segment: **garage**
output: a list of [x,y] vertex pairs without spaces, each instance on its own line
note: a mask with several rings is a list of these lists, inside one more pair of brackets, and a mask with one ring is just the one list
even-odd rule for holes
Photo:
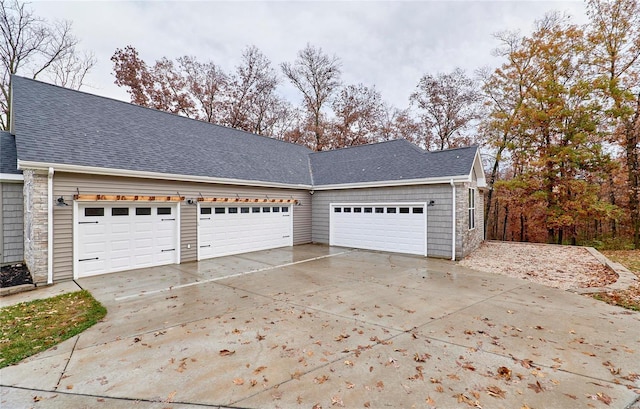
[[216,204],[198,204],[198,260],[288,246],[293,246],[293,209],[290,203],[268,204],[257,204],[234,204],[230,205]]
[[179,232],[179,209],[177,204],[167,203],[137,203],[133,204],[123,203],[93,203],[78,203],[76,226],[74,238],[76,273],[77,277],[84,277],[126,270],[170,264],[179,263],[179,248],[178,244]]
[[426,215],[427,208],[426,203],[397,203],[385,204],[358,203],[354,204],[330,204],[330,245],[421,255],[426,255],[427,222]]

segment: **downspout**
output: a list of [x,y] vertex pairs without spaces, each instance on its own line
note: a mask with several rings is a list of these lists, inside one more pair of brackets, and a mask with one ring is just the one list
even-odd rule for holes
[[453,179],[451,179],[450,184],[452,187],[452,256],[451,260],[454,261],[456,260],[456,188]]
[[53,182],[54,168],[49,166],[48,173],[48,179],[47,202],[48,221],[47,226],[48,239],[47,254],[47,284],[53,284]]

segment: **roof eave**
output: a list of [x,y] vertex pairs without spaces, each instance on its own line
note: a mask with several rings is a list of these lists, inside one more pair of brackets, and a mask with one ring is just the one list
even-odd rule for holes
[[187,182],[196,182],[246,186],[310,190],[312,189],[312,185],[300,184],[291,184],[275,182],[248,180],[191,175],[173,174],[145,171],[137,171],[121,169],[96,167],[76,165],[18,160],[18,169],[48,170],[49,168],[53,168],[58,172],[81,173],[108,176],[133,177],[142,178],[157,179]]
[[352,189],[363,188],[393,187],[398,186],[423,185],[443,184],[447,184],[452,181],[459,183],[468,182],[471,180],[469,175],[459,175],[455,176],[448,176],[433,178],[424,178],[400,180],[393,180],[381,181],[365,182],[349,183],[313,186],[313,190],[317,191],[326,190]]
[[0,182],[8,182],[13,183],[18,182],[22,182],[24,179],[22,174],[21,174],[0,173]]

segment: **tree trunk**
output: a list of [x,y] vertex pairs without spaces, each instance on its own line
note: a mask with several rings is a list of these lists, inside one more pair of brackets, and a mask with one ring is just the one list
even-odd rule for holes
[[628,176],[628,184],[629,208],[633,233],[633,243],[635,249],[640,249],[640,205],[639,201],[640,185],[640,149],[638,146],[640,143],[640,94],[638,94],[637,101],[636,111],[631,121],[626,124],[625,129]]
[[506,241],[507,232],[508,216],[509,210],[508,206],[505,206],[505,210],[503,227],[502,238],[503,241]]

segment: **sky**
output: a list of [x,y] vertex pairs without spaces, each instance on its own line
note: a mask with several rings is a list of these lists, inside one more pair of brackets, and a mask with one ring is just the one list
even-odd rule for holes
[[[410,96],[422,75],[453,71],[457,67],[463,68],[471,76],[478,67],[498,67],[503,61],[491,53],[499,45],[492,34],[506,30],[518,30],[524,34],[530,33],[536,20],[549,11],[556,10],[569,14],[576,24],[586,23],[583,1],[560,1],[244,1],[103,1],[35,1],[30,4],[36,15],[51,20],[70,20],[73,25],[73,32],[80,41],[79,49],[93,52],[98,63],[85,80],[84,91],[113,98],[130,101],[126,90],[115,85],[110,58],[116,49],[130,45],[136,48],[142,58],[149,64],[162,57],[173,59],[186,55],[195,56],[200,62],[213,61],[229,73],[239,64],[242,51],[247,45],[256,45],[279,72],[279,63],[295,61],[297,52],[309,43],[340,59],[342,64],[342,79],[345,85],[362,83],[377,88],[385,101],[399,108],[407,108]],[[283,78],[279,93],[297,105],[301,99],[293,87]]]

